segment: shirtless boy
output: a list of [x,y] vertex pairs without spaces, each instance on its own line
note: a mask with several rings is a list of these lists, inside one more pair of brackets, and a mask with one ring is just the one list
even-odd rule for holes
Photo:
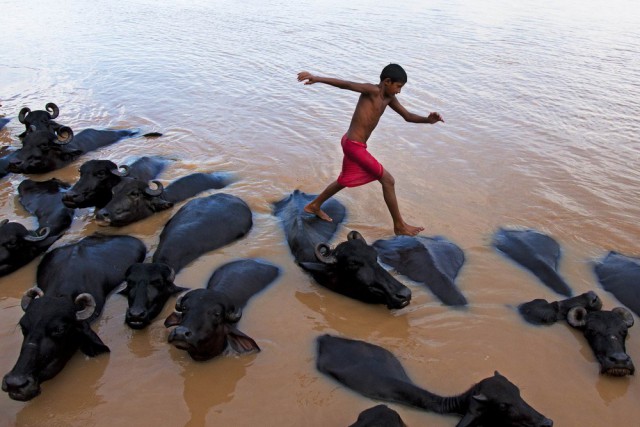
[[403,68],[396,64],[388,64],[382,71],[378,85],[367,83],[358,83],[332,78],[315,76],[305,71],[298,73],[298,81],[305,81],[305,85],[317,83],[324,83],[338,88],[352,90],[361,94],[352,117],[348,131],[342,138],[341,143],[344,155],[341,173],[336,181],[331,183],[311,202],[304,207],[305,212],[313,214],[326,221],[333,221],[321,208],[323,203],[345,187],[355,187],[377,180],[381,183],[385,202],[392,216],[395,234],[413,236],[424,230],[424,227],[410,225],[404,221],[400,213],[395,192],[395,181],[392,175],[368,152],[366,143],[379,121],[387,106],[389,106],[408,122],[433,124],[443,120],[439,113],[433,112],[426,116],[421,116],[407,111],[399,102],[396,96],[407,81],[407,75]]

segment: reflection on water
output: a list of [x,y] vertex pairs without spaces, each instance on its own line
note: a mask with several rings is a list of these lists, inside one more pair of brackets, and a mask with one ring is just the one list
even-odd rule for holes
[[[246,238],[203,257],[180,272],[180,285],[201,288],[216,266],[240,257],[260,257],[283,268],[280,280],[248,303],[241,326],[263,349],[258,355],[197,363],[166,343],[167,332],[162,323],[173,307],[173,299],[147,331],[130,331],[124,324],[125,298],[112,296],[95,328],[112,353],[91,360],[78,353],[59,376],[43,384],[41,396],[25,404],[0,395],[0,425],[128,425],[133,420],[142,425],[348,425],[372,402],[319,375],[315,368],[315,336],[334,333],[383,345],[398,356],[415,382],[440,394],[455,394],[498,370],[519,386],[525,399],[559,425],[633,425],[639,414],[640,384],[634,379],[599,377],[597,363],[583,337],[563,325],[537,329],[523,323],[512,307],[534,298],[559,299],[528,273],[510,263],[490,247],[491,236],[500,227],[530,227],[553,236],[563,248],[560,271],[577,294],[595,289],[608,310],[620,304],[598,287],[589,262],[612,250],[639,256],[640,181],[638,136],[640,132],[640,8],[632,0],[435,2],[413,0],[386,6],[370,0],[324,0],[307,4],[228,0],[89,2],[69,1],[2,4],[3,47],[0,53],[0,114],[13,119],[0,132],[0,143],[17,149],[23,128],[16,115],[24,105],[36,110],[53,101],[61,108],[58,120],[77,131],[89,127],[137,128],[164,133],[154,140],[128,139],[84,157],[64,169],[30,178],[76,181],[80,164],[90,158],[108,158],[120,164],[142,155],[160,155],[171,160],[159,179],[165,184],[194,171],[228,171],[239,179],[224,191],[243,198],[254,212],[254,227]],[[375,82],[382,67],[390,62],[402,63],[410,78],[399,99],[410,112],[440,111],[447,123],[433,126],[408,124],[389,110],[370,139],[370,150],[396,178],[399,204],[408,222],[427,227],[424,235],[441,235],[461,246],[467,259],[456,281],[470,301],[466,310],[443,307],[424,287],[400,278],[414,291],[411,306],[397,311],[362,304],[319,287],[294,264],[270,205],[296,189],[315,194],[338,175],[341,158],[339,141],[348,124],[358,95],[324,85],[303,86],[295,78],[300,70],[357,81]],[[17,358],[21,341],[19,297],[35,281],[36,261],[0,280],[0,371],[8,372]],[[338,196],[349,212],[335,242],[355,228],[370,242],[391,236],[391,221],[377,183],[340,192]],[[178,207],[118,230],[96,226],[89,209],[78,210],[71,228],[55,247],[97,231],[138,236],[154,252],[161,229]],[[17,186],[25,176],[11,174],[0,180],[0,216],[34,227],[35,223],[16,200]],[[392,405],[409,425],[451,426],[459,420]],[[640,359],[640,341],[632,327],[627,350],[633,359]]]

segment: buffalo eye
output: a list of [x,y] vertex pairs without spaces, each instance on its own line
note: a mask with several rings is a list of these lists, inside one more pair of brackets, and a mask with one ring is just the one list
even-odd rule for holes
[[16,246],[17,248],[17,242],[15,238],[10,240],[9,240],[3,245],[8,249],[14,249]]
[[142,193],[138,190],[134,190],[129,193],[129,197],[134,198],[140,198],[141,194]]
[[51,335],[54,337],[58,337],[63,336],[66,332],[67,328],[63,325],[57,325],[59,326],[55,326],[51,331]]
[[101,170],[97,172],[95,176],[99,178],[104,178],[106,175],[105,171]]

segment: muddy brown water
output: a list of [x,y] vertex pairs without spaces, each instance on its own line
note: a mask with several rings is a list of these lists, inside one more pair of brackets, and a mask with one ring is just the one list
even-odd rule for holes
[[[561,298],[489,246],[494,232],[501,226],[533,228],[553,236],[563,248],[560,270],[576,294],[595,289],[608,310],[620,304],[597,284],[591,265],[611,250],[640,257],[640,144],[640,42],[638,5],[630,1],[544,1],[432,2],[410,1],[385,5],[368,0],[345,3],[331,0],[302,4],[288,2],[176,1],[169,5],[137,0],[125,2],[3,3],[2,27],[0,114],[14,118],[0,133],[1,145],[19,146],[17,113],[24,105],[36,110],[53,101],[61,107],[58,121],[79,130],[88,127],[136,128],[165,134],[156,140],[129,139],[87,155],[66,168],[30,178],[76,181],[79,164],[91,158],[109,158],[121,164],[141,155],[162,155],[172,160],[160,179],[164,184],[194,171],[231,171],[239,180],[223,191],[242,197],[253,210],[254,226],[246,238],[201,257],[179,273],[176,283],[193,288],[203,287],[216,266],[241,257],[260,257],[281,267],[280,279],[250,301],[238,326],[262,347],[260,354],[198,362],[168,344],[163,321],[172,310],[173,299],[147,330],[133,331],[124,325],[126,299],[113,294],[93,328],[112,351],[93,359],[77,353],[59,375],[42,385],[42,394],[26,404],[0,394],[0,426],[109,426],[114,425],[215,426],[347,426],[361,411],[378,403],[348,390],[315,370],[315,337],[327,333],[369,341],[395,352],[416,384],[443,395],[456,394],[497,370],[519,386],[525,400],[560,426],[634,426],[640,417],[638,378],[611,378],[598,375],[598,365],[582,336],[564,325],[542,328],[525,325],[512,307],[535,298]],[[338,140],[345,131],[358,95],[327,86],[298,84],[295,74],[302,70],[357,81],[374,81],[388,62],[402,63],[410,78],[398,99],[412,112],[440,111],[447,123],[434,126],[407,124],[390,109],[370,139],[370,150],[395,177],[401,209],[408,222],[426,226],[425,235],[442,235],[462,247],[467,258],[457,282],[470,303],[465,310],[441,305],[426,288],[399,277],[412,288],[413,300],[406,309],[394,311],[361,303],[320,288],[295,265],[270,205],[296,189],[315,194],[338,175],[341,157]],[[16,361],[22,339],[17,323],[21,315],[20,296],[34,281],[38,259],[0,281],[0,372],[4,375]],[[391,236],[391,223],[377,182],[337,194],[349,213],[334,242],[356,229],[370,242]],[[131,234],[143,240],[152,254],[165,223],[180,206],[124,228],[97,227],[90,209],[77,210],[71,228],[55,246],[73,242],[94,232]],[[17,201],[17,186],[26,176],[12,174],[0,180],[0,217],[36,226]],[[410,426],[454,426],[459,420],[389,403]],[[626,350],[640,364],[640,332],[632,327]]]

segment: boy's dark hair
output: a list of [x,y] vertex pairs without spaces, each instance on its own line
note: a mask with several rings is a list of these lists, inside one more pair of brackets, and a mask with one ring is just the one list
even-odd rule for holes
[[400,65],[396,64],[390,64],[385,66],[382,71],[380,77],[381,82],[387,78],[389,78],[393,82],[407,83],[407,75],[404,69]]

